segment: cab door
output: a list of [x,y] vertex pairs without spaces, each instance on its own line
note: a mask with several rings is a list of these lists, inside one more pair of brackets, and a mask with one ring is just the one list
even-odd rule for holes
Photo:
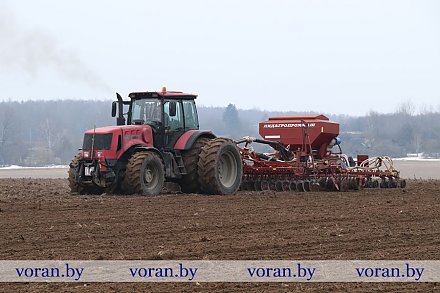
[[182,100],[164,100],[164,120],[165,140],[164,147],[168,149],[172,149],[177,141],[180,137],[185,131],[184,120],[182,105]]

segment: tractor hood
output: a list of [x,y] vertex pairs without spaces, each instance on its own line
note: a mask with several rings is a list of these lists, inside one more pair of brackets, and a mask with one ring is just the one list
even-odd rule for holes
[[122,126],[110,126],[91,129],[85,132],[83,144],[83,150],[102,150],[112,152],[111,157],[117,156],[135,145],[153,146],[153,135],[151,126],[147,125],[124,125]]
[[125,125],[121,126],[114,126],[98,127],[94,129],[86,130],[85,134],[115,134],[120,134],[124,133],[124,136],[126,132],[132,133],[130,132],[140,133],[146,131],[151,131],[151,126],[147,125]]

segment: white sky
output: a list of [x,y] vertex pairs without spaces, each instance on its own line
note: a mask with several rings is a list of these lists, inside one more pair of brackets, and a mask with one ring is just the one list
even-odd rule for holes
[[203,0],[169,1],[112,1],[0,0],[0,99],[50,99],[54,98],[97,99],[113,99],[115,90],[126,96],[130,91],[159,90],[163,84],[170,90],[179,90],[199,94],[198,104],[221,106],[233,103],[240,108],[256,108],[272,110],[315,111],[329,113],[362,115],[369,111],[392,112],[402,102],[411,100],[418,106],[431,105],[439,109],[440,101],[440,1],[371,0],[323,1],[312,0],[294,1]]

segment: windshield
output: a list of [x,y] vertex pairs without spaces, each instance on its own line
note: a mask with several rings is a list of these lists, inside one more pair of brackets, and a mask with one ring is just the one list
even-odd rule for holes
[[161,103],[159,99],[140,99],[138,100],[133,100],[132,105],[132,113],[131,120],[132,124],[147,124],[150,122],[161,122]]

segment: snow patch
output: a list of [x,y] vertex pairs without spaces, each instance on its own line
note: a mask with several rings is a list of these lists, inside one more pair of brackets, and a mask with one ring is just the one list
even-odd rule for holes
[[67,165],[53,165],[45,166],[33,167],[29,167],[14,165],[9,165],[11,166],[6,166],[0,167],[0,170],[7,170],[24,169],[48,169],[52,168],[54,169],[58,169],[63,168],[61,169],[68,168],[70,167]]
[[393,161],[409,161],[426,162],[440,162],[440,159],[431,159],[427,158],[413,157],[405,157],[401,158],[393,158]]

